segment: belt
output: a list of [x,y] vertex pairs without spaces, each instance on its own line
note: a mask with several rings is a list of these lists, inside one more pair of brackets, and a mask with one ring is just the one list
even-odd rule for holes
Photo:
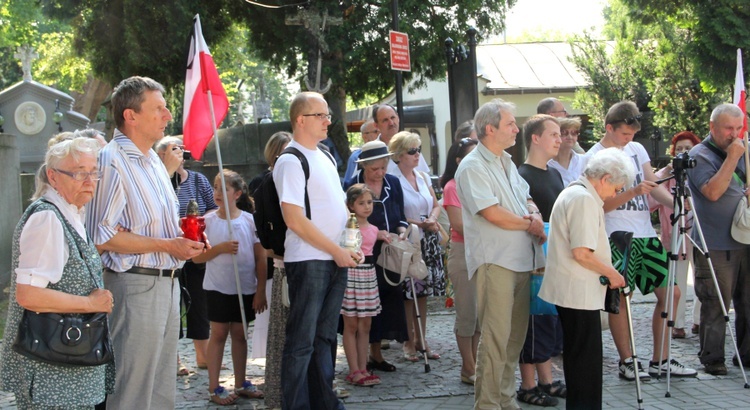
[[134,266],[125,272],[128,273],[138,274],[152,276],[160,276],[174,278],[180,275],[181,269],[161,269],[147,268]]

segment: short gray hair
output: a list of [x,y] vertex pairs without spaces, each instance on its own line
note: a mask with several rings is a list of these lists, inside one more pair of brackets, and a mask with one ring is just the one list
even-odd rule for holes
[[86,137],[76,137],[76,138],[64,140],[53,145],[49,148],[45,156],[45,161],[40,167],[36,175],[36,184],[35,191],[30,200],[39,199],[50,187],[49,181],[47,175],[47,169],[53,169],[57,168],[59,164],[69,156],[77,160],[81,156],[86,155],[90,155],[97,159],[100,148],[100,143],[94,139]]
[[723,103],[714,108],[711,114],[710,119],[711,122],[715,122],[721,115],[727,115],[733,118],[737,118],[743,116],[742,110],[736,105],[728,103]]
[[477,111],[474,118],[474,126],[479,140],[483,140],[486,135],[486,126],[490,125],[498,127],[501,120],[501,112],[504,112],[512,114],[515,112],[515,106],[512,102],[507,102],[501,99],[495,99],[481,106]]
[[632,158],[631,158],[620,149],[612,147],[599,151],[589,158],[584,174],[587,178],[595,180],[601,178],[606,175],[610,175],[612,184],[617,185],[630,186],[633,182],[635,178],[635,170]]
[[154,146],[154,150],[158,153],[164,152],[167,148],[170,143],[173,143],[178,146],[183,145],[183,141],[181,138],[173,136],[165,136],[158,141]]

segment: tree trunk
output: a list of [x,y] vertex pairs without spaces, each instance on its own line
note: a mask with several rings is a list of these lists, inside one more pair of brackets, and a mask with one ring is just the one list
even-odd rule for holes
[[[324,95],[333,117],[329,135],[344,163],[339,165],[345,170],[348,159],[351,154],[348,137],[346,123],[346,91],[343,84],[333,83],[330,90]],[[338,50],[327,55],[324,61],[333,72],[338,73],[332,78],[343,78],[343,54]]]
[[95,122],[98,113],[102,104],[112,91],[112,86],[104,81],[93,77],[94,76],[89,76],[87,83],[84,86],[84,94],[74,94],[75,101],[73,109],[89,118],[91,122]]

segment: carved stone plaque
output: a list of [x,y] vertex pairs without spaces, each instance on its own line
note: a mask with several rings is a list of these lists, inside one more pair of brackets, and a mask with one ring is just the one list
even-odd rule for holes
[[44,129],[46,122],[46,114],[42,106],[35,102],[24,102],[19,105],[15,111],[14,118],[17,129],[24,134],[29,135],[35,135]]

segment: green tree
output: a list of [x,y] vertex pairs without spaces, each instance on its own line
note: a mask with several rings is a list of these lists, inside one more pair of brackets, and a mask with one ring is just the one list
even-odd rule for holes
[[616,102],[625,99],[634,100],[644,115],[642,135],[650,137],[661,136],[667,138],[679,131],[690,130],[702,135],[708,132],[708,121],[710,110],[727,95],[707,81],[701,81],[702,75],[690,48],[695,34],[685,22],[686,14],[670,9],[673,15],[655,19],[637,9],[626,0],[612,0],[605,10],[606,25],[603,32],[609,42],[596,41],[589,34],[576,38],[572,43],[574,53],[573,62],[590,80],[592,86],[576,93],[574,104],[590,113],[596,130],[603,130],[603,118],[608,108]]
[[[285,69],[290,77],[298,78],[307,75],[311,83],[315,83],[319,49],[321,60],[321,84],[325,85],[330,78],[331,86],[325,97],[335,117],[344,118],[347,96],[356,103],[370,96],[384,96],[394,88],[394,72],[390,69],[388,32],[391,28],[391,0],[319,0],[303,9],[268,9],[250,6],[245,13],[237,15],[249,26],[251,32],[250,43],[263,59],[280,69]],[[483,36],[503,31],[505,6],[511,6],[515,0],[445,0],[428,2],[421,0],[400,0],[399,5],[400,30],[409,34],[412,71],[403,76],[418,86],[424,84],[426,79],[444,78],[446,65],[443,42],[446,38],[463,39],[471,21]],[[343,124],[339,121],[332,134],[337,149],[343,157],[348,157],[349,149]],[[325,17],[325,30],[320,31]],[[287,24],[297,20],[294,25]]]

